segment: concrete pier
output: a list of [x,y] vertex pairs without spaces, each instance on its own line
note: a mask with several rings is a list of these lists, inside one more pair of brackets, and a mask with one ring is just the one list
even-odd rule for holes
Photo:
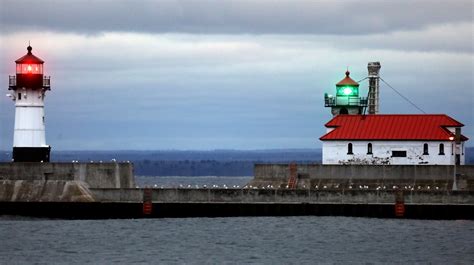
[[255,178],[243,188],[236,189],[208,188],[188,188],[164,189],[136,188],[133,175],[133,165],[128,163],[2,163],[0,167],[0,215],[16,215],[57,218],[147,218],[152,217],[247,216],[332,215],[403,218],[454,219],[474,219],[474,200],[473,177],[474,166],[461,166],[456,169],[459,190],[452,190],[454,168],[449,166],[343,166],[297,165],[297,184],[295,190],[286,187],[289,175],[289,165],[255,165]]
[[133,165],[129,163],[16,163],[0,163],[0,201],[49,202],[89,202],[96,201],[93,194],[88,190],[91,188],[116,188],[115,189],[136,187],[133,174]]
[[[454,175],[456,175],[457,186],[459,190],[474,190],[474,165],[453,166],[433,165],[332,165],[310,164],[296,164],[297,180],[297,188],[307,188],[322,187],[342,189],[357,188],[361,185],[374,189],[378,187],[384,187],[391,190],[395,186],[400,188],[409,187],[420,188],[424,189],[431,188],[437,188],[441,190],[452,190]],[[269,185],[280,188],[284,188],[288,183],[290,173],[289,164],[256,164],[254,168],[254,179],[248,184],[259,187],[265,187]]]

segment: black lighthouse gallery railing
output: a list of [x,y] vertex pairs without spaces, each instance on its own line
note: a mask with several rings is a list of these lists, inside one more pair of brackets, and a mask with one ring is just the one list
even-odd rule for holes
[[[16,76],[9,76],[9,89],[16,89],[17,87],[17,81]],[[51,82],[50,81],[50,76],[43,76],[42,85],[42,87],[46,89],[50,89]]]
[[326,94],[324,99],[325,101],[325,107],[342,106],[357,106],[366,107],[368,103],[367,98],[367,97],[339,97],[330,96]]

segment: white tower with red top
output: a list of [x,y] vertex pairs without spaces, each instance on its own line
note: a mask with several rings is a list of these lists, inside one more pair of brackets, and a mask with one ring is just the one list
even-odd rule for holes
[[14,92],[8,95],[15,103],[15,117],[13,147],[13,162],[50,162],[50,146],[46,144],[45,133],[45,123],[44,100],[46,91],[50,90],[50,76],[43,76],[43,67],[44,61],[32,54],[32,47],[28,45],[27,49],[28,53],[24,56],[15,61],[16,65],[16,76],[9,76],[9,89]]

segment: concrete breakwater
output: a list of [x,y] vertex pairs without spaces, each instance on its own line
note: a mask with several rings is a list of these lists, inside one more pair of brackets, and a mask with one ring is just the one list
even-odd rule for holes
[[0,201],[47,202],[45,201],[58,202],[87,202],[96,201],[89,188],[128,188],[135,187],[132,164],[128,163],[0,163]]
[[[432,189],[441,190],[452,190],[454,178],[456,179],[456,185],[459,190],[474,190],[474,165],[453,166],[433,165],[334,165],[308,164],[299,164],[295,166],[296,188],[311,189],[317,188],[318,189],[328,188],[333,189],[360,189],[359,186],[365,189],[390,189],[399,188],[411,190],[428,190]],[[266,187],[271,186],[281,188],[285,188],[288,184],[291,173],[289,164],[256,164],[254,168],[254,178],[248,185],[254,187]]]
[[[394,205],[397,190],[382,191],[376,190],[324,190],[299,189],[295,190],[285,189],[188,189],[184,188],[176,189],[158,189],[149,189],[151,194],[151,201],[154,203],[204,203],[208,202],[219,203],[336,203],[359,204],[375,204],[379,203],[390,204]],[[411,191],[403,192],[404,202],[408,204],[474,204],[474,191],[460,191],[454,192],[436,191]],[[90,189],[97,202],[139,202],[143,201],[145,189]]]
[[[69,218],[131,218],[154,217],[219,216],[305,215],[336,215],[386,217],[395,217],[398,207],[405,218],[455,219],[459,218],[474,219],[474,200],[473,177],[474,166],[463,166],[455,168],[448,166],[344,166],[298,165],[291,170],[288,164],[255,165],[255,178],[243,188],[136,188],[133,173],[133,165],[129,163],[2,163],[0,167],[0,216],[4,214]],[[294,188],[288,188],[287,184],[291,175],[297,176]],[[458,184],[459,190],[452,189],[454,175]]]

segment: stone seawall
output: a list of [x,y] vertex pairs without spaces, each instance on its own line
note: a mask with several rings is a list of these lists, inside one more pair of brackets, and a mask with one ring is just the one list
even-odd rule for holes
[[[396,190],[349,190],[345,191],[337,190],[313,190],[267,189],[158,189],[151,189],[151,198],[153,203],[265,203],[337,203],[348,204],[352,203],[363,204],[394,204],[395,200]],[[474,205],[474,191],[468,191],[446,192],[444,191],[404,191],[404,201],[408,204],[467,204]],[[143,201],[144,189],[91,189],[92,193],[97,200],[103,202],[139,202]]]
[[[390,190],[393,186],[420,189],[429,189],[436,188],[442,190],[448,190],[452,188],[453,180],[456,171],[456,175],[457,185],[460,190],[474,190],[474,165],[455,166],[429,165],[333,165],[310,164],[297,164],[297,188],[321,188],[325,186],[328,188],[338,188],[342,189],[357,188],[361,185],[370,188],[384,187]],[[285,188],[288,183],[290,173],[289,164],[256,164],[254,167],[254,179],[248,184],[252,186],[265,187],[269,185],[281,188]]]
[[14,181],[10,180],[0,181],[0,201],[9,202],[92,202],[96,200],[90,191],[87,184],[81,181],[69,181],[53,180],[49,181],[33,180],[18,180]]
[[96,200],[89,189],[92,188],[109,188],[118,189],[135,187],[135,182],[133,174],[133,165],[129,163],[16,163],[0,163],[0,201],[23,202],[91,202]]
[[22,163],[16,162],[14,163],[0,163],[0,180],[11,180],[46,181],[81,181],[87,183],[90,188],[130,188],[135,187],[135,182],[133,172],[133,165],[130,163],[27,163],[29,162]]

